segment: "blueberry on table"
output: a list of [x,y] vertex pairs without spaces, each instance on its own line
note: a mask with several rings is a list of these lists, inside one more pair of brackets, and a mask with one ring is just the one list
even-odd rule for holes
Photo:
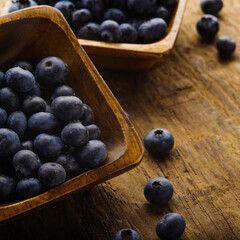
[[79,28],[77,35],[78,39],[79,38],[90,40],[95,40],[97,41],[101,39],[100,34],[100,25],[96,23],[92,22],[88,23],[86,23],[86,24]]
[[71,24],[72,20],[72,15],[75,8],[75,4],[74,6],[73,2],[69,1],[59,1],[53,6],[61,12],[67,21],[67,22]]
[[14,195],[15,191],[15,184],[16,186],[14,179],[13,179],[10,177],[3,174],[0,174],[0,202],[6,202],[12,199]]
[[139,26],[138,31],[139,37],[141,42],[144,43],[150,43],[158,41],[165,37],[167,30],[167,25],[165,21],[161,18],[153,18],[145,22]]
[[107,154],[107,152],[106,145],[102,142],[98,140],[91,140],[83,147],[78,150],[76,154],[76,159],[80,165],[81,170],[86,171],[97,167],[101,165],[106,158]]
[[162,240],[179,240],[181,237],[185,229],[186,225],[185,219],[180,214],[176,213],[168,213],[159,220],[156,226],[156,230],[158,237]]
[[33,69],[32,65],[28,62],[24,61],[19,61],[15,63],[14,66],[15,67],[19,67],[32,73],[34,72]]
[[65,85],[62,85],[58,87],[54,89],[54,90],[51,96],[51,100],[53,100],[58,97],[61,96],[75,96],[75,93],[73,89],[69,86]]
[[119,24],[116,22],[112,20],[106,20],[102,22],[100,26],[100,31],[101,39],[102,41],[111,42],[120,42],[121,38],[121,33],[119,28]]
[[114,8],[110,8],[105,11],[103,16],[103,20],[111,20],[115,21],[120,24],[121,23],[125,22],[126,21],[126,17],[124,13],[119,9]]
[[8,10],[9,13],[17,11],[25,8],[37,6],[38,5],[35,1],[31,0],[15,0],[17,1],[12,1],[10,8]]
[[234,52],[236,48],[236,44],[235,41],[227,36],[219,36],[216,42],[216,47],[218,51],[221,56],[225,56],[227,57],[231,56]]
[[93,18],[99,18],[102,14],[105,8],[104,4],[102,0],[82,0],[82,8],[86,8],[89,9],[92,14]]
[[34,86],[35,79],[34,75],[30,72],[21,68],[22,67],[16,67],[9,69],[5,74],[5,79],[7,86],[18,92],[24,93],[28,92],[32,90]]
[[166,23],[168,22],[169,18],[169,12],[167,8],[163,6],[159,6],[159,8],[158,6],[155,12],[154,17],[156,17],[164,19]]
[[144,145],[148,152],[156,156],[160,156],[165,155],[171,150],[174,144],[174,138],[172,134],[168,131],[164,129],[158,128],[150,131],[145,135],[144,140]]
[[78,29],[83,25],[86,23],[90,22],[92,20],[92,16],[90,11],[87,9],[81,8],[83,9],[79,9],[73,12],[72,19],[73,26],[77,29]]
[[50,162],[42,165],[39,169],[38,174],[38,178],[43,185],[49,188],[52,188],[57,186],[65,182],[66,178],[66,172],[64,168],[59,164],[57,163]]
[[115,234],[113,239],[111,240],[141,240],[141,239],[139,235],[135,230],[131,229],[124,229],[120,230]]
[[29,150],[20,150],[14,155],[12,163],[16,173],[19,177],[29,177],[34,176],[37,174],[38,170],[41,165],[41,162],[38,156],[33,152]]
[[0,107],[1,107],[7,111],[9,113],[13,112],[19,109],[20,100],[19,97],[15,91],[10,88],[6,87],[1,89],[0,90]]
[[197,30],[201,37],[206,41],[211,42],[214,38],[219,30],[219,24],[218,20],[215,16],[207,14],[206,14],[198,20],[197,25]]
[[91,108],[87,104],[83,104],[83,115],[80,120],[83,125],[88,125],[93,124],[94,120],[94,114]]
[[28,150],[33,151],[33,142],[30,140],[25,140],[27,141],[23,141],[21,144],[21,148],[19,149],[24,150]]
[[131,25],[127,23],[124,23],[119,26],[119,27],[121,34],[121,42],[126,43],[136,43],[138,39],[138,33],[136,29]]
[[27,179],[23,179],[18,182],[16,188],[17,195],[21,198],[24,199],[30,198],[36,196],[40,194],[42,189],[42,185],[40,181],[36,178],[31,178]]
[[128,12],[132,15],[142,17],[148,17],[152,16],[157,5],[156,0],[127,0],[127,6]]
[[57,57],[50,56],[43,59],[38,63],[36,67],[35,74],[36,79],[39,84],[49,88],[54,88],[65,83],[67,81],[68,75],[68,68],[65,62],[59,58]]
[[24,113],[25,113],[27,117],[29,117],[36,113],[40,112],[44,112],[46,108],[46,102],[43,98],[36,96],[29,96],[23,101],[22,105],[22,109]]
[[101,138],[101,131],[98,126],[97,126],[93,124],[89,125],[86,126],[86,127],[89,134],[89,141],[92,140],[100,140]]
[[6,111],[2,108],[0,108],[0,127],[3,127],[5,124],[8,118],[8,115]]
[[223,1],[221,0],[201,0],[201,8],[204,13],[207,14],[217,15],[218,12],[222,9],[223,5]]
[[146,185],[145,186],[144,190],[144,194],[146,198],[150,203],[158,205],[164,205],[168,203],[172,197],[173,195],[173,186],[171,182],[168,179],[160,177],[156,177],[151,179],[150,179]]

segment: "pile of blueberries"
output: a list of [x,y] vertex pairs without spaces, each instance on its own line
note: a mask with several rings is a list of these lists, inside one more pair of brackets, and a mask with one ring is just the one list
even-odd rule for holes
[[[197,25],[197,30],[200,35],[206,42],[210,42],[210,43],[214,41],[215,37],[219,30],[219,22],[217,17],[216,17],[223,6],[223,4],[222,0],[201,0],[201,8],[205,15],[198,20]],[[227,36],[219,36],[216,41],[216,47],[219,53],[220,57],[227,58],[229,58],[234,52],[236,48],[236,44],[234,40]]]
[[[70,86],[64,85],[68,77],[68,68],[65,62],[59,58],[50,56],[43,59],[37,64],[34,75],[33,67],[28,62],[22,61],[18,62],[4,73],[0,70],[0,202],[7,202],[16,199],[24,199],[32,197],[63,183],[67,179],[71,178],[81,173],[97,167],[101,165],[107,156],[107,150],[105,145],[101,140],[101,132],[98,126],[94,125],[94,114],[91,108],[76,97],[74,91]],[[47,97],[43,98],[44,95],[51,95]]]
[[61,11],[67,21],[74,31],[77,37],[84,39],[102,41],[117,43],[152,43],[164,38],[167,32],[167,27],[172,13],[177,4],[177,0],[71,0],[58,1],[52,0],[31,0],[18,0],[13,2],[8,11],[11,12],[28,7],[45,4],[53,6]]

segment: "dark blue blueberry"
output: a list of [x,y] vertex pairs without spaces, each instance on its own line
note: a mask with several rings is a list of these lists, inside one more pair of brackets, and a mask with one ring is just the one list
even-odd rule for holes
[[66,172],[67,177],[70,178],[71,178],[79,174],[80,172],[80,166],[73,156],[71,155],[61,155],[56,159],[56,163],[57,163],[63,166]]
[[40,156],[44,158],[53,158],[58,157],[62,153],[64,146],[60,138],[56,136],[43,133],[37,136],[34,141],[34,149],[36,153]]
[[88,142],[88,136],[89,138],[88,132],[86,127],[80,123],[71,123],[64,127],[61,133],[61,138],[63,143],[69,146],[78,147],[80,147],[84,145]]
[[47,103],[45,112],[51,113],[51,106],[52,105],[48,104]]
[[83,107],[83,111],[84,111],[83,115],[80,120],[83,125],[88,125],[93,124],[94,120],[94,114],[91,108],[86,104],[84,104]]
[[14,195],[15,191],[15,184],[16,186],[14,179],[13,179],[10,177],[3,174],[0,174],[0,202],[6,202],[12,199]]
[[5,75],[0,69],[0,88],[1,88],[4,86],[5,80],[4,74]]
[[104,0],[104,1],[106,8],[114,8],[123,9],[127,6],[126,5],[127,0]]
[[22,139],[25,135],[25,133],[27,129],[27,119],[25,115],[22,111],[17,111],[10,114],[12,115],[9,116],[7,124],[8,128],[12,130],[17,133],[20,139]]
[[56,8],[62,13],[67,21],[67,22],[71,24],[72,20],[72,15],[75,8],[75,4],[74,6],[73,2],[69,1],[59,1],[53,6]]
[[139,26],[138,31],[139,37],[141,42],[144,43],[150,43],[158,41],[165,37],[167,30],[167,25],[165,21],[161,18],[154,18],[147,21],[145,22]]
[[103,20],[112,20],[118,22],[119,24],[124,22],[126,21],[126,17],[124,13],[119,9],[115,8],[110,8],[105,11],[103,16]]
[[201,37],[206,41],[211,42],[214,38],[219,30],[219,24],[218,20],[215,16],[206,14],[198,20],[197,25],[197,30]]
[[28,62],[24,61],[19,61],[15,63],[14,66],[15,67],[19,67],[32,73],[33,73],[33,69],[32,65]]
[[169,9],[171,9],[171,10],[175,8],[177,4],[177,0],[157,0],[157,4],[163,6],[164,6]]
[[169,12],[167,8],[163,6],[161,6],[157,7],[157,8],[154,15],[156,17],[164,19],[166,23],[168,22],[169,18]]
[[233,40],[227,36],[222,36],[218,37],[218,38],[216,42],[216,47],[220,55],[225,56],[231,56],[234,52],[236,48],[236,44],[234,40]]
[[31,140],[27,140],[21,143],[21,150],[28,150],[33,151],[33,142]]
[[138,31],[139,26],[144,23],[144,20],[143,19],[135,18],[130,18],[129,20],[128,18],[128,23],[131,25]]
[[100,40],[101,36],[100,38],[100,25],[96,23],[91,22],[89,23],[88,23],[82,26],[79,30],[77,34],[78,39],[79,38],[91,40],[96,40],[96,41]]
[[162,240],[179,240],[181,237],[185,229],[186,225],[185,219],[180,214],[176,213],[168,213],[159,220],[156,226],[156,230],[158,237]]
[[164,205],[168,203],[172,197],[173,195],[173,186],[171,182],[168,179],[160,177],[156,177],[151,179],[150,179],[146,185],[145,186],[144,190],[144,194],[146,198],[150,203],[158,205]]
[[77,151],[76,155],[76,159],[80,165],[81,170],[86,171],[97,167],[101,165],[104,161],[106,159],[107,153],[106,145],[102,142],[97,140],[91,140],[83,147]]
[[102,14],[104,10],[105,7],[103,1],[101,0],[82,0],[82,8],[86,8],[89,9],[92,14],[93,17],[95,18],[99,18]]
[[34,176],[37,174],[38,170],[41,165],[41,162],[38,156],[33,152],[29,150],[20,150],[14,155],[12,163],[16,173],[16,175],[20,177],[20,178],[25,177],[29,177]]
[[0,90],[0,107],[1,107],[7,111],[9,113],[13,112],[19,109],[20,101],[19,96],[16,94],[17,93],[10,88],[6,87],[1,89]]
[[22,105],[22,109],[24,113],[25,113],[27,117],[29,117],[36,113],[40,112],[44,112],[46,108],[46,102],[43,98],[36,96],[29,96],[23,101]]
[[28,130],[31,135],[37,135],[41,133],[54,133],[58,130],[59,126],[59,123],[52,113],[44,112],[38,112],[40,113],[36,113],[31,116],[28,121]]
[[157,5],[156,4],[156,0],[127,0],[127,6],[128,10],[131,14],[132,15],[143,17],[144,16],[149,17],[153,14],[155,10]]
[[168,131],[164,129],[158,128],[150,131],[145,135],[144,140],[144,145],[148,152],[154,155],[159,156],[166,155],[172,148],[174,144],[174,138],[172,134]]
[[35,1],[31,0],[18,0],[16,1],[12,1],[11,5],[8,10],[9,13],[17,11],[25,8],[37,6],[38,5]]
[[52,188],[61,184],[66,181],[66,172],[64,168],[59,164],[57,163],[50,162],[42,165],[39,169],[38,174],[38,178],[43,185],[49,188]]
[[5,124],[8,118],[8,115],[6,111],[2,108],[0,108],[0,127],[3,127]]
[[30,72],[21,68],[22,67],[16,67],[9,69],[5,74],[5,80],[7,85],[13,89],[18,92],[24,93],[28,92],[32,90],[34,86],[35,79],[34,75]]
[[73,26],[77,29],[78,29],[83,25],[86,23],[90,22],[92,20],[92,16],[90,11],[87,9],[82,8],[84,9],[79,9],[73,12],[72,19]]
[[9,157],[13,156],[20,148],[21,145],[20,142],[18,135],[13,131],[9,129],[5,128],[1,128],[0,131],[0,158]]
[[55,98],[51,104],[51,108],[52,112],[56,118],[62,121],[66,121],[77,120],[81,119],[84,113],[84,110],[82,101],[78,98],[74,96],[61,96],[56,98]]
[[116,22],[112,20],[105,20],[105,21],[101,23],[100,28],[100,32],[101,38],[103,41],[110,42],[120,42],[121,38],[121,33],[119,28],[119,24]]
[[39,84],[36,80],[34,83],[34,85],[31,91],[27,92],[26,95],[29,96],[36,96],[41,97],[42,96],[42,92]]
[[93,124],[89,125],[86,126],[86,127],[88,131],[89,135],[89,141],[92,140],[100,140],[101,138],[101,131],[98,126],[97,126]]
[[139,235],[135,230],[131,229],[123,229],[119,231],[115,234],[115,235],[113,239],[114,240],[141,240],[140,236]]
[[138,33],[136,29],[131,25],[127,23],[124,23],[119,26],[121,34],[121,42],[126,43],[136,43],[138,39]]
[[207,14],[217,15],[218,12],[222,9],[223,5],[223,1],[221,0],[201,0],[201,8],[204,13]]
[[70,87],[66,85],[62,85],[60,86],[55,89],[54,90],[51,96],[51,100],[53,100],[58,97],[61,96],[75,96],[75,94],[74,90]]
[[42,185],[40,181],[38,179],[34,178],[30,178],[28,179],[23,179],[19,181],[16,187],[16,191],[19,197],[25,199],[30,198],[36,196],[40,194],[42,189]]
[[47,57],[43,59],[37,64],[35,72],[35,77],[39,84],[45,86],[45,87],[54,88],[65,83],[67,81],[68,75],[68,68],[65,62],[59,58],[58,57],[54,57],[50,56],[52,57]]

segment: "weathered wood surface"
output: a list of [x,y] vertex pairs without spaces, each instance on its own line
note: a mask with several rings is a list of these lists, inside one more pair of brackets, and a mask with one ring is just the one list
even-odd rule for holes
[[[143,240],[157,240],[155,229],[156,223],[161,216],[169,212],[178,212],[184,216],[188,225],[181,240],[225,240],[240,239],[240,138],[240,66],[239,47],[231,61],[226,62],[219,60],[215,46],[202,43],[196,32],[195,23],[202,14],[199,5],[200,0],[189,0],[187,6],[181,30],[175,47],[169,59],[155,70],[148,73],[128,73],[100,71],[125,110],[130,114],[134,125],[142,138],[152,128],[160,127],[168,129],[174,134],[176,142],[174,149],[165,159],[156,159],[145,152],[143,160],[139,167],[83,193],[78,194],[10,223],[0,227],[0,239],[60,239],[111,240],[115,232],[122,228],[131,227],[139,232]],[[148,179],[157,176],[166,176],[172,181],[175,190],[173,198],[166,207],[154,207],[147,203],[143,195],[143,188]],[[240,18],[240,0],[229,0],[224,2],[225,6],[220,15],[221,27],[220,34],[228,35],[235,39],[240,47],[240,30],[239,26]]]

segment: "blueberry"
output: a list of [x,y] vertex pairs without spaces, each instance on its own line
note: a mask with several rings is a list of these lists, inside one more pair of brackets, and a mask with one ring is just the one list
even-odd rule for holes
[[93,17],[95,18],[99,18],[102,14],[104,10],[105,7],[103,1],[101,0],[82,0],[82,8],[86,8],[89,9],[92,14]]
[[66,172],[67,177],[70,178],[71,178],[79,174],[80,172],[80,166],[73,156],[71,155],[61,155],[56,159],[56,163],[57,163],[63,166]]
[[157,0],[157,4],[163,6],[164,6],[169,9],[174,9],[175,8],[177,4],[177,0]]
[[90,11],[87,9],[82,8],[84,9],[79,9],[73,12],[72,19],[73,26],[77,29],[78,29],[83,25],[86,23],[90,22],[92,20],[92,16]]
[[19,67],[32,73],[33,73],[33,69],[32,65],[28,62],[24,61],[19,61],[15,63],[14,66],[15,67]]
[[0,202],[6,202],[12,199],[14,195],[15,191],[15,180],[10,177],[3,174],[0,174]]
[[52,112],[56,118],[62,121],[66,121],[77,120],[81,119],[84,113],[83,105],[82,101],[78,98],[74,96],[61,96],[54,99],[51,105],[51,108]]
[[39,84],[45,86],[45,87],[54,88],[65,83],[68,77],[68,68],[65,62],[59,58],[50,56],[43,59],[37,64],[35,72],[35,77]]
[[6,111],[2,108],[0,108],[0,127],[3,127],[5,124],[8,118],[8,115]]
[[139,235],[135,230],[131,229],[121,229],[123,230],[119,230],[114,236],[113,240],[141,240],[141,239]]
[[119,24],[124,22],[126,21],[126,17],[124,13],[119,9],[114,8],[110,8],[108,9],[104,12],[103,19],[106,20],[112,20],[118,22]]
[[18,110],[20,102],[19,96],[16,94],[17,93],[10,88],[6,87],[1,89],[0,90],[0,107],[1,107],[7,111],[9,113],[13,112],[17,110]]
[[42,92],[40,86],[37,81],[34,81],[34,85],[31,91],[27,92],[26,95],[29,96],[36,96],[41,97],[42,96]]
[[142,17],[144,16],[148,17],[152,16],[157,5],[156,4],[156,0],[127,0],[127,7],[129,12],[133,15]]
[[124,9],[126,5],[126,1],[128,0],[104,0],[105,6],[111,8],[113,8]]
[[167,25],[165,21],[161,18],[154,18],[147,21],[145,22],[139,26],[138,31],[139,37],[141,42],[144,43],[150,43],[158,41],[165,37],[167,30]]
[[154,155],[159,156],[166,155],[172,148],[174,144],[174,138],[172,134],[168,131],[164,129],[158,128],[150,131],[145,135],[144,140],[144,145],[148,152]]
[[173,186],[171,182],[168,179],[160,177],[156,177],[151,179],[150,179],[146,185],[145,186],[144,190],[144,194],[146,198],[150,203],[158,205],[164,205],[168,203],[172,197],[173,195]]
[[105,20],[105,21],[101,23],[100,28],[100,32],[101,38],[103,41],[110,42],[120,42],[121,38],[121,33],[119,28],[119,24],[116,22],[112,20]]
[[82,26],[79,30],[77,34],[78,39],[79,38],[91,40],[96,40],[96,41],[100,40],[100,28],[99,24],[91,22],[89,23],[88,23]]
[[168,213],[159,220],[156,226],[156,230],[158,237],[162,240],[179,240],[181,237],[185,229],[186,225],[185,219],[180,214],[176,213]]
[[34,149],[38,155],[39,155],[44,158],[54,158],[58,156],[62,153],[64,146],[60,138],[59,137],[43,133],[41,134],[39,134],[34,140]]
[[54,89],[54,90],[51,96],[51,100],[53,100],[58,97],[61,96],[75,96],[75,94],[74,90],[70,87],[66,85],[62,85],[58,87]]
[[67,22],[71,24],[72,20],[72,15],[75,8],[75,4],[74,6],[73,2],[69,1],[59,1],[53,6],[61,12],[67,21]]
[[54,133],[58,130],[59,126],[59,123],[52,113],[42,112],[38,112],[40,113],[36,113],[31,116],[28,121],[28,129],[31,135],[34,135],[32,136],[42,133]]
[[218,38],[216,42],[216,47],[220,55],[225,56],[231,56],[234,52],[236,48],[236,44],[234,40],[233,40],[227,36],[222,36],[218,37]]
[[35,79],[34,75],[30,72],[21,68],[22,67],[16,67],[9,69],[5,74],[5,76],[6,84],[13,89],[18,92],[24,93],[28,92],[32,90],[34,86]]
[[65,170],[60,164],[56,163],[49,162],[42,165],[39,169],[38,174],[38,178],[42,184],[49,188],[52,188],[61,184],[66,181],[66,172]]
[[106,145],[102,142],[98,140],[91,140],[83,147],[77,151],[76,155],[76,159],[80,165],[81,169],[81,170],[86,171],[97,167],[101,165],[106,158],[107,154],[107,152]]
[[168,22],[169,18],[169,12],[167,8],[163,6],[161,6],[157,7],[157,8],[154,15],[156,17],[164,19],[166,23]]
[[221,0],[201,0],[201,8],[204,13],[207,14],[217,15],[218,12],[222,9],[223,5],[223,1]]
[[41,191],[42,187],[42,186],[39,180],[35,178],[31,178],[27,179],[23,179],[19,181],[16,187],[16,191],[19,197],[25,199],[33,197],[39,195]]
[[22,139],[25,135],[25,133],[27,129],[27,119],[25,115],[22,111],[17,111],[10,114],[12,115],[9,116],[7,124],[9,129],[10,129],[17,133],[20,139]]
[[17,175],[21,177],[27,177],[34,176],[36,175],[38,170],[41,165],[41,162],[38,156],[33,152],[29,150],[20,150],[14,155],[12,163],[14,168]]
[[29,117],[36,113],[40,112],[44,112],[46,108],[46,102],[43,98],[36,96],[29,96],[23,101],[22,105],[22,109],[24,113],[25,113],[27,117]]
[[20,148],[20,141],[18,135],[13,131],[9,129],[5,128],[1,128],[0,131],[0,158],[9,157],[13,156]]
[[131,25],[127,23],[124,23],[119,26],[119,27],[121,34],[121,42],[126,43],[136,43],[138,38],[138,33],[136,29]]
[[31,140],[27,140],[21,143],[21,150],[28,150],[33,151],[33,142]]
[[16,1],[12,1],[11,5],[8,10],[9,13],[17,11],[25,8],[37,6],[38,5],[35,1],[31,0],[18,0]]
[[80,123],[71,123],[64,127],[61,133],[61,138],[63,143],[69,146],[78,147],[80,147],[84,145],[88,142],[89,135],[88,134],[87,128]]
[[101,138],[101,131],[98,126],[97,126],[93,124],[89,125],[86,126],[86,127],[88,131],[89,135],[89,141],[92,140],[100,140]]
[[219,30],[219,24],[218,20],[215,16],[206,14],[198,20],[197,25],[197,30],[198,32],[205,41],[209,41],[210,42],[212,41]]
[[4,74],[5,75],[0,69],[0,88],[1,88],[4,86],[5,80]]
[[94,120],[94,114],[91,108],[86,104],[84,104],[83,107],[83,113],[84,111],[83,115],[80,120],[83,125],[88,125],[93,124]]

